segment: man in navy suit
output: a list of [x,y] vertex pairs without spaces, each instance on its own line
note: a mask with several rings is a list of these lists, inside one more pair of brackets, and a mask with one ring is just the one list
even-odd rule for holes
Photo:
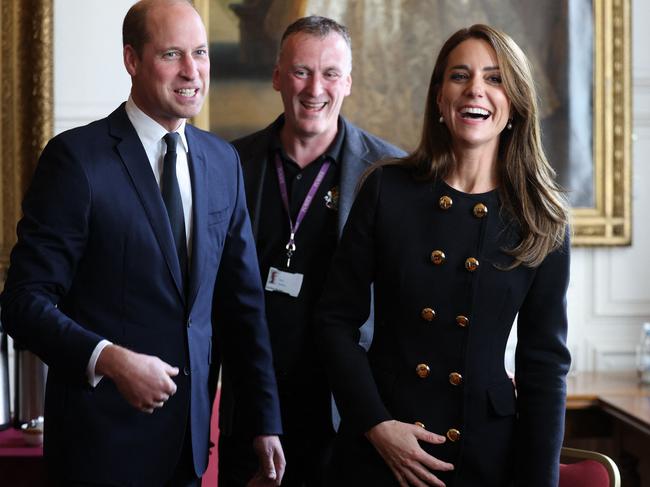
[[53,137],[44,150],[25,200],[2,302],[2,323],[14,338],[49,364],[45,411],[45,453],[57,485],[174,486],[198,485],[208,462],[210,416],[218,375],[219,359],[234,371],[234,389],[245,410],[251,440],[262,464],[254,479],[262,485],[280,485],[285,461],[277,435],[281,432],[280,415],[264,308],[264,300],[237,153],[224,141],[185,122],[198,113],[208,89],[210,65],[205,27],[191,3],[185,0],[141,0],[130,9],[123,24],[124,64],[133,81],[129,100],[106,118]]
[[[280,438],[288,461],[283,487],[320,487],[323,483],[334,433],[330,390],[322,362],[317,355],[312,327],[316,301],[320,296],[333,253],[353,202],[358,178],[374,162],[384,157],[405,155],[401,150],[356,126],[340,115],[342,104],[351,91],[352,54],[348,29],[329,18],[312,16],[299,19],[287,27],[282,37],[278,58],[273,74],[273,86],[281,95],[284,111],[269,127],[233,142],[241,158],[248,206],[251,216],[262,277],[265,283],[265,300],[280,398],[284,435]],[[251,473],[257,468],[256,458],[247,439],[245,410],[232,392],[230,367],[226,364],[223,370],[221,417],[219,487],[243,487]],[[368,346],[372,333],[372,317],[361,332],[361,345]]]

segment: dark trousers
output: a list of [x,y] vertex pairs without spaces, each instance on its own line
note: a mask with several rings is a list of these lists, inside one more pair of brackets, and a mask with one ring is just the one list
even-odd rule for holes
[[[330,458],[334,434],[327,436],[310,434],[308,430],[305,434],[295,435],[285,435],[280,438],[287,463],[282,483],[282,487],[323,487],[325,474]],[[219,442],[219,462],[218,483],[219,487],[244,487],[258,470],[258,461],[252,447],[252,439],[221,435]]]
[[[184,436],[183,447],[177,464],[170,479],[165,483],[165,487],[201,487],[201,478],[196,475],[193,463],[191,443],[191,437],[189,433],[189,429],[186,429],[186,433]],[[51,487],[117,487],[110,484],[99,483],[93,482],[83,482],[64,480],[66,481],[51,479],[48,485]]]
[[[287,463],[282,483],[282,487],[324,487],[325,473],[329,466],[335,434],[331,418],[331,398],[326,379],[315,372],[309,371],[306,378],[290,380],[284,377],[278,377],[278,389],[281,407],[282,422],[284,434],[280,438]],[[258,460],[253,448],[252,437],[244,433],[249,422],[242,410],[235,408],[231,434],[221,434],[219,441],[219,487],[244,487],[258,470]]]
[[190,428],[189,422],[190,420],[188,416],[181,455],[169,481],[165,485],[165,487],[201,487],[201,478],[197,476],[195,472],[192,452]]

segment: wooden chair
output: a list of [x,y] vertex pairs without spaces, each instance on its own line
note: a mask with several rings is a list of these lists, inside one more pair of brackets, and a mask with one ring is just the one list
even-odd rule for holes
[[621,487],[620,473],[617,466],[611,458],[599,452],[563,447],[561,451],[561,458],[559,487]]

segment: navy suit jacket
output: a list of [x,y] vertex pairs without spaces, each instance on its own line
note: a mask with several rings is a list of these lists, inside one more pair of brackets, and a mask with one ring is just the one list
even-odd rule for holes
[[[163,200],[143,147],[122,106],[106,118],[66,132],[52,139],[44,150],[23,204],[24,216],[18,226],[18,241],[12,253],[2,302],[2,324],[17,341],[40,356],[49,367],[45,414],[45,454],[66,481],[90,481],[120,485],[163,485],[178,460],[186,425],[190,426],[195,469],[200,475],[207,467],[210,417],[218,373],[218,356],[235,371],[235,391],[251,409],[250,423],[257,433],[280,433],[280,417],[255,247],[247,213],[239,158],[230,144],[187,124],[186,128],[193,199],[193,232],[188,289],[183,289],[180,269]],[[94,390],[88,385],[85,372],[91,353],[102,337],[140,353],[154,355],[180,369],[177,393],[151,415],[138,411],[127,403],[110,380],[104,378]]]

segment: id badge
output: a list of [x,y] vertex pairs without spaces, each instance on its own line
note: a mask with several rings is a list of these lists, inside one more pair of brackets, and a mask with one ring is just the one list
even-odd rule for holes
[[302,284],[304,275],[300,273],[291,273],[272,267],[270,267],[265,287],[265,290],[285,293],[293,297],[298,297]]

